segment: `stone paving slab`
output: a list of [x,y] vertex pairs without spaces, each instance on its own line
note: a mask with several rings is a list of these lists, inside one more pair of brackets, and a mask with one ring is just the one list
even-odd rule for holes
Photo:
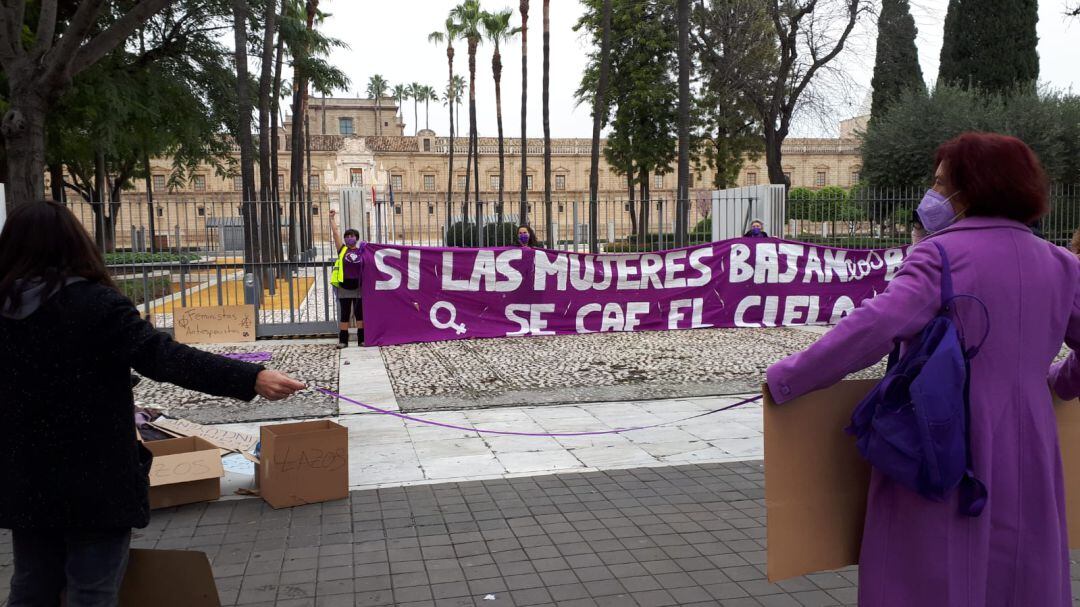
[[[201,550],[210,556],[223,605],[388,607],[629,606],[801,606],[856,605],[857,573],[852,569],[820,573],[772,584],[765,580],[765,517],[762,461],[565,474],[351,492],[347,500],[274,511],[259,500],[213,502],[154,512],[150,527],[135,532],[134,547]],[[7,595],[11,565],[10,536],[0,531],[0,602]]]
[[[785,328],[751,329],[743,328],[576,335],[503,339],[468,340],[400,345],[381,349],[401,410],[469,409],[478,407],[661,399],[744,393],[759,390],[767,366],[812,344],[820,335],[816,332]],[[881,373],[881,369],[870,369],[860,376],[872,377]]]

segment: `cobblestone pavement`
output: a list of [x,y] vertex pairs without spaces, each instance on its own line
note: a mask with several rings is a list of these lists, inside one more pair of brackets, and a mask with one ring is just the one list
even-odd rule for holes
[[[452,341],[384,347],[382,353],[400,406],[405,410],[458,409],[492,406],[639,400],[758,392],[768,365],[813,343],[819,335],[796,329],[748,329],[744,328],[597,334],[525,338]],[[874,377],[881,369],[867,371],[859,376]]]
[[[306,391],[284,401],[270,402],[259,397],[248,403],[226,398],[222,398],[191,391],[169,384],[144,379],[135,389],[135,399],[141,406],[151,406],[163,409],[171,416],[184,418],[200,423],[221,423],[336,415],[338,410],[337,401],[313,391]],[[283,371],[310,385],[336,390],[338,383],[338,352],[330,342],[301,344],[269,341],[242,345],[198,346],[205,350],[218,353],[269,351],[273,357],[263,365],[269,368]]]

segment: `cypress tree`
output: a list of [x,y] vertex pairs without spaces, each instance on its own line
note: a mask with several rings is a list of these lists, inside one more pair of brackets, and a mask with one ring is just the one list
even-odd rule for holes
[[941,53],[939,79],[941,83],[974,88],[993,94],[1008,94],[1019,89],[1026,89],[1036,84],[1039,75],[1038,40],[1036,28],[1038,19],[1037,0],[950,0],[944,27],[944,41]]
[[882,116],[891,104],[910,91],[925,93],[926,88],[919,62],[915,39],[917,34],[917,29],[911,14],[908,0],[883,0],[878,25],[876,60],[872,82],[872,101],[871,116]]

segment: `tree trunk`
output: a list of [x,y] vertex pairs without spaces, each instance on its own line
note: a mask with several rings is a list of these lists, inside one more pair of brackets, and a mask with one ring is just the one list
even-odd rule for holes
[[626,174],[628,193],[628,207],[632,228],[631,234],[638,235],[638,219],[636,206],[634,182],[634,169],[631,162],[626,168]]
[[151,253],[156,253],[156,224],[155,209],[153,197],[153,183],[149,154],[144,154],[143,158],[143,162],[146,174],[145,178],[146,192],[147,216],[147,225],[149,242],[148,247]]
[[[237,74],[238,144],[240,148],[242,188],[241,207],[243,220],[245,273],[255,273],[259,260],[259,252],[257,239],[259,234],[254,177],[253,147],[251,137],[251,105],[248,76],[247,37],[247,2],[243,0],[233,0],[235,69]],[[249,293],[245,289],[245,303],[251,304]]]
[[527,188],[527,67],[528,63],[527,56],[527,45],[529,0],[520,0],[519,9],[522,21],[521,30],[522,67],[521,72],[522,83],[521,92],[521,130],[520,134],[521,140],[520,144],[521,162],[519,217],[520,223],[526,226],[529,222],[528,215]]
[[447,101],[449,116],[449,149],[448,172],[447,198],[446,209],[446,229],[448,235],[451,226],[452,208],[452,196],[454,181],[454,153],[455,135],[454,108],[456,97],[453,87],[453,70],[454,48],[448,43],[447,49],[448,67],[449,72],[448,89],[449,97]]
[[[56,162],[48,165],[48,170],[50,175],[51,195],[52,200],[59,202],[64,202],[63,167],[62,163]],[[150,178],[148,173],[147,177],[148,183]]]
[[640,207],[641,211],[639,217],[639,233],[638,238],[639,244],[643,244],[647,242],[650,220],[649,189],[649,171],[644,167],[639,167],[640,193]]
[[589,228],[590,252],[599,253],[598,238],[598,201],[600,141],[600,133],[606,117],[607,111],[606,97],[610,63],[611,23],[612,17],[612,0],[604,0],[602,18],[602,34],[598,86],[594,100],[590,171]]
[[478,136],[476,108],[475,82],[476,62],[476,53],[479,40],[469,40],[469,69],[470,73],[469,92],[470,135],[473,159],[473,168],[475,185],[474,190],[474,209],[476,217],[477,243],[482,240],[479,234],[482,208],[480,198],[479,161]]
[[472,183],[472,173],[473,151],[471,133],[471,129],[466,138],[467,148],[467,159],[465,175],[464,196],[461,208],[462,218],[463,223],[468,223],[468,209]]
[[[496,212],[497,218],[496,222],[500,227],[504,220],[504,196],[505,174],[504,139],[501,99],[501,74],[502,70],[501,55],[497,41],[493,56],[492,65],[495,87],[498,146],[499,166],[499,183]],[[501,234],[501,226],[495,233]],[[506,243],[496,243],[498,247]]]
[[[271,135],[271,146],[272,150],[270,168],[272,181],[271,186],[274,200],[280,202],[282,198],[277,177],[279,172],[280,134],[279,123],[281,90],[282,84],[281,80],[283,59],[283,39],[279,30],[277,37],[272,90]],[[284,11],[284,4],[282,10]]]
[[689,209],[689,134],[690,112],[690,93],[689,78],[690,68],[689,33],[689,0],[678,0],[677,18],[678,24],[678,152],[675,241],[678,247],[687,245]]
[[321,102],[321,134],[325,136],[327,133],[327,117],[326,94],[323,92]]
[[781,184],[791,187],[784,174],[782,162],[782,153],[781,149],[783,141],[783,137],[775,129],[766,124],[764,136],[765,142],[765,151],[768,173],[771,184]]
[[304,113],[304,128],[305,156],[306,166],[304,171],[302,177],[307,195],[305,199],[305,251],[314,251],[314,233],[313,226],[314,222],[313,203],[313,196],[311,188],[312,152],[311,147],[310,118],[307,112]]
[[[419,101],[418,97],[414,96],[413,98],[414,104],[414,138],[418,133],[418,101]],[[403,109],[402,111],[402,118],[403,116]]]
[[[273,231],[277,231],[276,212],[277,205],[273,193],[272,181],[276,181],[276,175],[271,174],[271,153],[270,119],[273,79],[274,39],[276,27],[276,0],[267,0],[265,5],[263,41],[259,85],[259,135],[260,251],[262,260],[265,264],[280,261],[280,248],[275,246],[276,240]],[[269,268],[264,268],[264,283],[270,284],[273,290],[274,283],[269,273]]]
[[552,189],[550,181],[551,169],[551,142],[549,112],[550,74],[550,0],[543,0],[543,31],[542,104],[542,113],[544,146],[543,159],[544,181],[545,232],[551,235],[553,220],[552,197]]
[[[44,98],[32,92],[23,91],[13,88],[9,101],[9,107],[3,118],[1,131],[4,135],[8,180],[6,195],[12,207],[44,199],[45,125],[48,104]],[[10,75],[9,85],[14,85],[14,78]]]

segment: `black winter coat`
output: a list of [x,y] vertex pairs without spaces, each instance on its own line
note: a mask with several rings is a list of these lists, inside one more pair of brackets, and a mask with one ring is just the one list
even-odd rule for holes
[[260,366],[221,357],[179,344],[141,318],[130,300],[114,290],[91,282],[77,282],[63,288],[22,321],[0,316],[0,529],[94,529],[144,527],[148,524],[148,453],[136,440],[133,415],[131,368],[152,379],[215,395],[251,400]]

